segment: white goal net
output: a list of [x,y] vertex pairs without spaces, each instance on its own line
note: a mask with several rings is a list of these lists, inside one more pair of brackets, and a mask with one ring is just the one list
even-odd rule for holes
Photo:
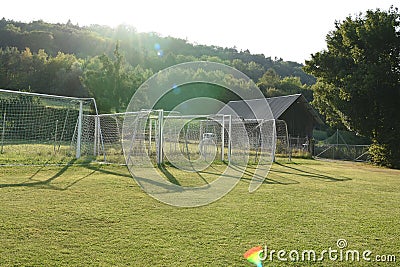
[[[83,115],[82,142],[93,145],[85,145],[82,152],[86,155],[95,155],[98,161],[110,163],[125,164],[127,160],[137,163],[150,161],[152,165],[167,163],[188,171],[197,171],[203,169],[211,163],[222,162],[237,164],[260,164],[265,161],[269,164],[273,156],[288,157],[289,151],[286,122],[277,120],[271,120],[259,122],[244,122],[240,119],[220,114],[212,115],[181,115],[177,112],[170,112],[158,110],[145,110],[136,112],[111,114]],[[124,136],[123,123],[129,125]],[[274,146],[277,150],[271,151],[265,148]],[[128,159],[124,158],[124,147],[128,155]],[[275,133],[277,138],[272,138]]]
[[[249,163],[270,165],[276,154],[275,148],[279,149],[279,153],[286,153],[288,142],[285,122],[273,120],[249,123],[245,123],[239,118],[233,118],[229,115],[216,114],[212,115],[185,115],[156,111],[142,111],[127,117],[124,122],[127,126],[125,135],[122,139],[127,145],[125,149],[125,156],[128,155],[126,160],[137,163],[150,160],[154,164],[168,163],[187,171],[201,171],[212,163],[221,162],[237,165],[245,165]],[[103,138],[105,147],[107,143],[107,138]],[[276,136],[279,131],[279,137]]]
[[79,158],[87,145],[94,146],[85,142],[81,139],[82,129],[82,119],[85,114],[97,113],[94,99],[66,97],[5,90],[0,90],[0,164],[41,164],[64,163],[70,162],[75,158]]
[[[83,151],[85,154],[94,155],[96,160],[101,162],[121,164],[125,164],[124,152],[123,151],[123,127],[124,119],[133,121],[132,127],[129,133],[133,134],[137,141],[130,149],[132,153],[132,157],[147,155],[154,157],[156,156],[156,152],[157,130],[158,129],[157,118],[158,111],[138,111],[140,112],[119,113],[109,114],[87,115],[83,115],[82,140],[89,144],[94,144],[91,146],[85,146]],[[142,127],[145,127],[145,133],[140,133],[138,127]]]
[[[214,162],[222,162],[233,164],[261,163],[265,160],[267,165],[276,155],[288,155],[289,151],[286,122],[277,120],[258,122],[244,122],[239,118],[234,118],[229,115],[182,115],[177,112],[170,112],[159,110],[144,110],[136,112],[109,114],[98,114],[94,99],[56,96],[5,90],[0,90],[0,165],[21,164],[25,165],[71,163],[82,156],[87,156],[91,160],[122,164],[128,161],[140,162],[149,161],[154,164],[168,163],[189,171],[199,171]],[[276,147],[275,151],[269,151],[266,147]],[[124,132],[123,124],[129,125]]]
[[229,151],[230,149],[228,141],[231,137],[229,133],[229,116],[223,115],[187,115],[171,114],[165,117],[163,131],[163,160],[172,164],[182,169],[189,171],[198,171],[204,169],[211,163],[217,161],[223,161],[230,157]]
[[275,120],[276,136],[276,147],[275,156],[280,158],[285,159],[291,160],[291,152],[289,139],[287,125],[285,121],[283,120]]

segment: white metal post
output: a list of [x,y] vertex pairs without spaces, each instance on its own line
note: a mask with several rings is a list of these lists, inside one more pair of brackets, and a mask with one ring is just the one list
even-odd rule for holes
[[225,126],[225,115],[222,115],[222,120],[221,137],[221,161],[224,161],[224,146],[225,140],[224,136]]
[[81,101],[79,101],[79,107],[78,124],[77,142],[76,153],[76,157],[78,160],[81,156],[81,145],[82,127],[83,109],[83,102]]
[[163,160],[163,118],[164,120],[163,110],[159,110],[158,121],[158,139],[157,158],[157,164],[162,164]]
[[150,152],[147,154],[151,155],[152,147],[152,139],[151,141],[152,137],[152,120],[150,117],[149,122],[149,132],[148,137],[149,135],[148,139],[149,137],[149,148],[148,152]]
[[95,116],[94,114],[95,121],[94,138],[94,147],[93,156],[96,156],[97,155],[98,137],[98,126],[99,128],[98,121],[98,114],[96,114]]
[[232,125],[232,117],[233,116],[229,115],[229,119],[228,132],[229,130],[228,135],[228,162],[230,165],[231,161],[231,145],[232,141],[231,137]]
[[275,162],[276,145],[277,141],[277,136],[276,125],[276,121],[274,118],[273,123],[273,134],[272,139],[273,137],[272,144],[273,144],[272,149],[272,161]]
[[154,130],[153,128],[154,136],[154,142],[155,150],[154,150],[157,155],[157,145],[158,139],[157,139],[158,134],[157,130],[158,128],[157,124],[158,125],[157,123],[158,119],[155,119],[154,122]]

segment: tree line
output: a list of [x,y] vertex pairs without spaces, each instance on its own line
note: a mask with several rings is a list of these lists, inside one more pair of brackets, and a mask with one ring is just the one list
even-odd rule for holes
[[[129,100],[137,88],[152,75],[162,69],[180,63],[200,60],[217,62],[229,65],[241,71],[258,83],[265,96],[274,96],[302,92],[311,100],[313,95],[309,87],[315,82],[315,78],[302,70],[302,65],[294,62],[287,62],[280,59],[273,60],[269,57],[251,54],[248,50],[239,52],[234,48],[224,48],[215,46],[195,45],[181,39],[170,37],[162,37],[155,33],[139,33],[132,27],[123,25],[113,28],[106,26],[94,25],[86,27],[81,27],[74,25],[69,21],[65,24],[53,24],[42,21],[36,21],[29,23],[17,22],[3,18],[0,22],[0,88],[19,90],[50,94],[81,97],[95,97],[101,112],[120,112],[125,110]],[[230,95],[226,95],[222,100],[229,101]]]
[[[316,81],[313,76],[305,73],[300,63],[284,61],[280,58],[272,59],[262,54],[252,54],[249,50],[239,51],[235,48],[231,48],[194,44],[182,39],[171,37],[162,37],[156,33],[138,33],[134,27],[127,25],[119,25],[115,29],[107,26],[95,25],[81,27],[73,24],[69,21],[65,24],[51,24],[40,20],[29,23],[23,23],[3,18],[0,22],[0,47],[17,47],[20,51],[28,47],[35,52],[43,48],[50,56],[56,56],[58,52],[73,54],[79,58],[93,57],[104,53],[108,56],[112,56],[117,41],[120,45],[120,50],[128,64],[135,66],[140,65],[146,69],[151,69],[155,72],[175,64],[197,60],[217,61],[231,65],[243,72],[256,82],[268,69],[273,68],[280,77],[292,76],[300,77],[303,84],[312,84]],[[155,51],[155,46],[159,47],[159,51]]]

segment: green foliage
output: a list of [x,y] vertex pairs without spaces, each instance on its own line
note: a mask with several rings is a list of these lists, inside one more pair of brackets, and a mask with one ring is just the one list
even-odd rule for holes
[[153,74],[150,70],[144,70],[140,65],[134,68],[126,63],[122,55],[119,50],[119,44],[117,43],[114,53],[114,57],[111,58],[104,54],[100,56],[90,59],[87,63],[86,69],[83,75],[83,83],[90,93],[97,100],[99,111],[102,113],[110,113],[111,111],[120,112],[125,111],[131,97],[139,86]]
[[315,140],[317,141],[321,141],[326,139],[327,137],[328,139],[328,134],[327,132],[322,130],[314,129],[313,131],[313,135],[312,135]]
[[295,158],[300,159],[298,158],[305,159],[312,159],[313,157],[311,153],[307,151],[301,150],[293,150],[291,153],[291,158]]
[[371,161],[372,161],[376,164],[382,166],[392,166],[392,162],[390,158],[390,150],[388,150],[388,146],[384,144],[382,144],[374,143],[370,146],[369,151],[371,157]]
[[[282,60],[274,60],[261,54],[252,54],[248,51],[239,51],[235,48],[227,48],[194,44],[182,39],[170,37],[161,37],[156,33],[138,33],[135,28],[127,25],[120,25],[115,28],[111,28],[107,26],[93,25],[86,27],[80,27],[69,22],[65,24],[53,24],[40,21],[34,21],[30,23],[24,23],[3,19],[0,22],[0,47],[17,47],[20,51],[29,46],[33,52],[43,48],[49,55],[54,56],[60,51],[67,54],[73,54],[80,58],[94,57],[104,53],[108,56],[112,56],[115,43],[120,42],[121,53],[125,55],[126,62],[134,67],[140,65],[145,69],[150,69],[154,72],[169,66],[179,63],[196,60],[206,60],[219,62],[234,66],[256,81],[270,68],[274,68],[281,77],[292,76],[300,77],[302,83],[311,84],[315,82],[314,78],[303,71],[301,64],[294,62],[286,62]],[[159,45],[163,52],[163,56],[159,56],[154,48],[155,44]]]
[[270,68],[263,75],[258,81],[257,85],[262,91],[266,97],[273,97],[292,94],[301,93],[310,101],[314,98],[311,90],[309,86],[305,84],[302,84],[300,77],[289,76],[281,78],[274,69]]
[[266,90],[270,88],[274,88],[278,87],[280,80],[280,78],[274,69],[268,69],[259,80],[257,84],[260,89],[262,90]]
[[[65,24],[51,24],[40,20],[29,23],[24,23],[4,19],[0,21],[0,87],[3,88],[69,96],[94,97],[98,103],[98,107],[101,112],[113,112],[124,111],[132,95],[141,84],[155,72],[179,63],[200,60],[216,62],[233,66],[261,85],[266,96],[275,96],[302,92],[308,99],[312,99],[311,91],[306,88],[315,82],[314,77],[305,73],[302,69],[302,65],[294,62],[286,62],[281,59],[274,60],[261,54],[251,54],[249,50],[239,51],[235,48],[226,48],[194,44],[190,43],[186,40],[170,37],[162,37],[156,33],[138,33],[135,28],[127,25],[120,25],[115,28],[97,25],[82,27],[73,24],[69,21]],[[225,91],[219,98],[226,102],[235,98]],[[268,75],[275,75],[277,79],[272,85],[268,84]],[[146,95],[142,95],[143,104],[147,102]],[[217,90],[210,95],[222,93]]]
[[[400,155],[394,151],[400,151],[398,139],[400,135],[400,113],[396,111],[400,105],[400,73],[399,69],[400,61],[400,15],[397,8],[391,8],[387,11],[369,11],[354,18],[350,17],[343,21],[335,23],[335,30],[327,34],[327,44],[328,50],[319,52],[313,55],[311,60],[306,62],[305,70],[318,78],[318,82],[313,86],[314,92],[314,104],[325,117],[328,123],[333,126],[343,125],[347,128],[360,134],[369,137],[384,148],[379,150],[372,149],[372,152],[379,151],[376,158],[380,158],[383,151],[392,155],[386,158],[392,162],[384,163],[389,166],[394,166],[396,162],[400,160]],[[379,160],[380,164],[386,162]]]
[[0,87],[5,89],[28,90],[35,92],[62,95],[83,97],[89,95],[83,87],[80,81],[82,73],[82,60],[78,59],[73,55],[60,52],[55,56],[49,56],[44,50],[40,50],[36,53],[32,53],[29,48],[25,48],[25,50],[21,51],[14,47],[8,47],[4,49],[0,49]]

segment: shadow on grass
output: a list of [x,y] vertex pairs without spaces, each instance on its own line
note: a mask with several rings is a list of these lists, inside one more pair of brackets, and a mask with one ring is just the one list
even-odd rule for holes
[[[168,166],[170,168],[179,169],[177,168],[171,164],[162,164],[164,165],[160,165],[158,168],[165,176],[170,182],[176,185],[181,186],[180,182],[176,179],[174,175],[170,173],[166,167]],[[209,181],[202,176],[201,173],[207,173],[202,171],[200,172],[191,172],[191,174],[196,174],[204,183],[205,184],[209,184]]]
[[[265,177],[261,177],[263,176],[254,173],[256,168],[248,166],[247,166],[245,172],[244,170],[244,175],[248,176],[251,178],[243,177],[240,179],[246,181],[250,182],[253,178],[253,177],[259,179],[264,179],[263,184],[278,184],[283,185],[298,184],[299,182],[286,177],[274,174],[282,181],[280,181],[277,179],[272,179],[270,176],[272,170],[270,169],[267,176]],[[232,166],[230,167],[234,168],[236,167]],[[253,169],[253,171],[250,171],[250,169]]]
[[92,170],[96,172],[98,172],[106,174],[119,176],[131,178],[133,177],[130,174],[122,173],[114,171],[106,170],[97,165],[84,165],[85,168]]
[[[93,170],[91,173],[87,174],[76,180],[64,187],[60,187],[52,185],[51,183],[62,175],[75,163],[76,159],[74,159],[70,161],[62,168],[55,174],[49,178],[45,180],[30,182],[4,184],[0,184],[0,188],[19,187],[40,187],[45,186],[43,187],[55,190],[66,190],[77,183],[93,174],[97,170]],[[39,174],[43,169],[46,165],[43,165],[28,178],[28,180],[33,180],[35,176]]]
[[[250,182],[254,177],[260,179],[264,179],[264,184],[279,184],[283,185],[298,184],[299,182],[283,176],[276,174],[273,175],[279,179],[274,179],[269,175],[265,178],[258,174],[254,174],[255,168],[251,171],[252,168],[248,166],[244,171],[241,167],[236,166],[232,165],[228,166],[228,164],[223,164],[227,167],[231,168],[236,171],[243,172],[243,174],[240,180],[246,181]],[[217,169],[212,165],[207,169],[196,173],[203,181],[206,184],[210,184],[201,174],[206,174],[216,176],[222,175],[221,171]],[[167,167],[177,168],[171,165],[164,166],[160,166],[159,169],[170,182],[174,184],[179,186],[181,185],[174,175],[169,172]],[[230,177],[236,179],[238,177],[225,174],[224,177]],[[142,180],[146,178],[141,177]]]
[[308,165],[306,169],[310,169],[314,171],[306,170],[305,170],[291,166],[292,164],[297,165],[296,163],[291,163],[291,165],[278,163],[279,162],[274,163],[278,165],[286,169],[284,170],[275,170],[271,169],[270,172],[274,173],[287,174],[300,176],[310,178],[324,180],[332,182],[348,181],[353,179],[347,177],[343,177],[337,178],[328,173],[324,173],[319,170],[312,169]]
[[202,179],[205,184],[209,185],[210,184],[201,174],[201,172],[197,172],[197,175]]
[[176,180],[175,176],[170,173],[164,165],[159,165],[159,168],[158,168],[164,175],[168,180],[170,182],[174,184],[179,186],[181,185],[177,179]]
[[[300,165],[293,162],[290,164],[283,164],[278,162],[274,162],[279,168],[272,168],[269,170],[269,174],[265,179],[259,175],[255,174],[256,166],[247,166],[243,172],[243,177],[240,179],[249,183],[253,178],[264,179],[264,184],[278,184],[283,185],[298,184],[299,182],[289,178],[289,177],[294,176],[323,180],[331,182],[347,181],[352,179],[345,177],[336,177],[331,174],[307,167],[301,168]],[[35,177],[44,170],[45,165],[40,167],[29,177],[27,181],[20,183],[14,183],[0,184],[0,188],[17,187],[42,187],[55,190],[66,190],[96,172],[132,178],[131,174],[104,169],[100,166],[96,165],[84,164],[82,166],[92,171],[91,172],[76,179],[65,186],[54,185],[51,183],[61,176],[72,166],[76,163],[76,158],[70,161],[53,175],[45,180],[35,181]],[[181,184],[173,174],[168,169],[169,165],[164,166],[162,165],[158,168],[168,180],[168,181],[177,186],[181,186]],[[222,172],[210,165],[210,168],[196,174],[207,184],[210,183],[202,176],[205,174],[220,176]],[[231,165],[227,167],[239,170],[239,167]],[[143,181],[150,180],[143,177],[142,176]]]
[[[264,179],[263,183],[268,184],[280,184],[284,185],[293,184],[297,184],[298,182],[285,177],[280,176],[281,180],[286,180],[286,182],[279,181],[275,179],[270,179],[272,178],[267,176],[265,179],[260,175],[254,173],[254,172],[256,168],[253,168],[254,171],[250,171],[251,167],[247,166],[244,171],[243,171],[243,167],[239,167],[234,165],[228,165],[228,163],[224,162],[223,164],[237,171],[243,172],[243,175],[242,174],[241,180],[247,181],[251,181],[253,177],[256,178],[260,179]],[[212,164],[209,169],[213,169],[217,172],[212,172],[209,170],[205,171],[205,170],[200,173],[202,173],[214,175],[219,175],[221,174]],[[252,178],[243,177],[244,176],[248,176]],[[234,178],[238,178],[236,177],[231,177]]]

